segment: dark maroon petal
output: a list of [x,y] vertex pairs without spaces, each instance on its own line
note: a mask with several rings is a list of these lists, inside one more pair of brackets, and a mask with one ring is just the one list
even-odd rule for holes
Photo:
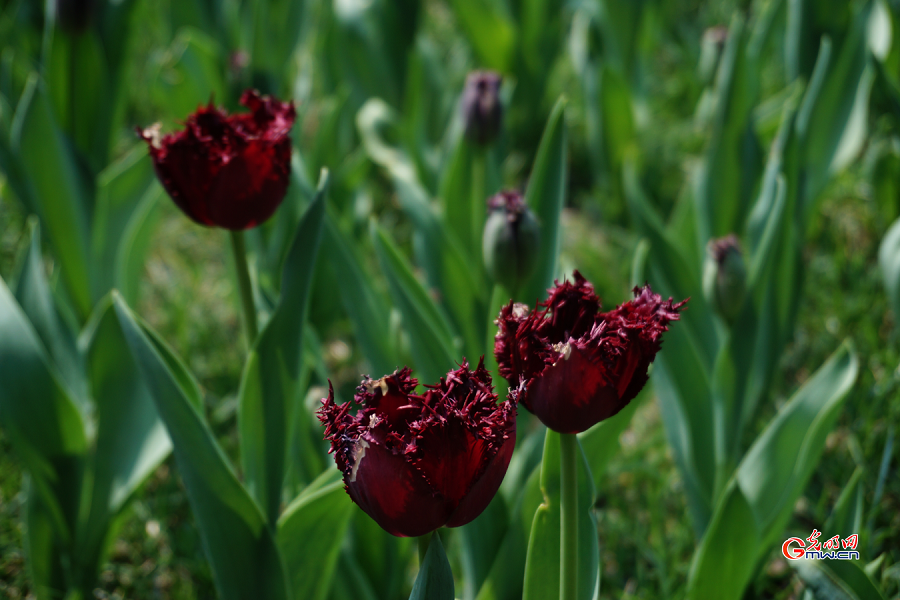
[[204,225],[240,230],[259,225],[272,215],[285,196],[290,178],[291,143],[289,133],[295,118],[293,103],[283,103],[268,97],[261,97],[254,91],[246,91],[240,101],[250,109],[251,113],[230,115],[212,105],[201,107],[187,119],[184,130],[161,137],[157,129],[151,128],[138,132],[148,145],[159,179],[176,204],[194,221]]
[[647,382],[649,366],[661,346],[663,333],[668,330],[669,322],[679,319],[679,311],[688,300],[675,304],[671,299],[664,301],[648,287],[634,289],[635,299],[607,313],[597,314],[599,303],[591,285],[576,272],[574,283],[557,284],[547,301],[540,304],[546,310],[517,315],[507,306],[497,321],[501,328],[494,345],[501,374],[519,377],[526,384],[519,400],[548,427],[561,433],[575,433],[586,430],[598,422],[616,414],[636,396]]
[[508,438],[515,433],[515,404],[508,401],[498,405],[491,381],[482,359],[475,371],[470,371],[465,360],[460,369],[451,372],[436,385],[430,388],[422,398],[429,411],[423,411],[422,418],[410,425],[416,439],[416,450],[410,457],[413,463],[440,494],[456,503],[461,502],[482,475],[489,464]]
[[591,330],[596,316],[600,308],[600,302],[591,284],[576,270],[573,275],[574,283],[564,281],[561,285],[557,282],[555,287],[549,290],[550,294],[548,300],[539,304],[550,311],[550,316],[543,324],[541,335],[551,343],[565,342],[570,338],[580,338]]
[[345,474],[345,482],[348,493],[355,502],[386,531],[397,536],[414,537],[426,534],[444,525],[450,517],[455,503],[448,502],[435,492],[420,473],[401,455],[393,453],[377,442],[361,439],[356,449],[355,467],[348,478]]
[[494,350],[500,375],[506,378],[511,387],[516,387],[521,381],[529,379],[543,370],[544,364],[541,353],[547,342],[539,336],[538,332],[544,320],[544,312],[530,311],[526,305],[511,302],[502,308],[499,317],[495,322],[498,326],[498,332],[495,337],[495,346]]
[[[407,367],[377,381],[365,377],[352,402],[336,406],[332,388],[318,413],[349,493],[354,501],[384,528],[394,535],[417,536],[445,525],[460,505],[465,509],[453,522],[460,525],[475,517],[489,502],[503,476],[515,438],[516,397],[499,404],[482,360],[473,372],[465,362],[421,395],[413,394],[417,383]],[[355,415],[350,412],[354,406],[359,407]]]
[[606,330],[622,338],[638,344],[643,355],[651,360],[661,347],[662,336],[668,329],[668,323],[680,319],[679,312],[689,299],[676,303],[670,298],[664,302],[658,294],[653,293],[649,285],[642,288],[634,288],[634,300],[624,303],[612,311],[599,315],[597,321],[605,324]]
[[460,502],[447,524],[448,527],[455,527],[467,524],[481,514],[491,501],[499,488],[506,473],[514,450],[516,438],[515,426],[512,430],[488,464],[483,473]]
[[253,227],[267,220],[277,209],[286,193],[290,176],[290,143],[286,140],[274,146],[259,139],[247,143],[243,150],[229,162],[221,167],[211,182],[207,195],[208,202],[207,211],[212,222],[223,228],[235,230]]
[[548,367],[541,375],[528,382],[521,402],[549,428],[560,433],[576,433],[586,430],[594,424],[619,412],[628,402],[621,399],[602,362],[592,360],[586,350],[570,344],[556,362]]

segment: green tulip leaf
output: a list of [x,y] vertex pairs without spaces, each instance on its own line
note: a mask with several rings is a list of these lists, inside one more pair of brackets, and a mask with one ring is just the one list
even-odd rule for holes
[[533,211],[540,225],[540,241],[535,270],[531,277],[519,292],[517,299],[531,306],[537,301],[544,300],[548,289],[552,287],[554,280],[559,274],[558,260],[560,247],[559,223],[562,210],[565,204],[567,185],[567,136],[565,120],[566,99],[561,98],[556,103],[548,119],[534,163],[529,182],[525,192],[524,200]]
[[30,78],[16,112],[11,137],[13,153],[18,155],[22,172],[30,183],[31,197],[34,201],[46,233],[60,263],[62,276],[79,317],[86,320],[93,306],[89,252],[88,192],[82,175],[55,121],[44,87],[35,75]]
[[96,412],[96,444],[91,465],[93,473],[91,504],[80,544],[83,564],[91,567],[90,577],[98,575],[109,542],[108,535],[112,522],[135,491],[169,454],[172,446],[150,393],[133,359],[111,302],[108,298],[102,302],[95,317],[87,328],[87,365]]
[[687,599],[692,600],[702,600],[713,598],[724,600],[740,600],[756,566],[760,545],[760,532],[753,513],[739,486],[733,480],[723,494],[714,514],[696,552],[689,577]]
[[826,437],[833,427],[838,414],[856,379],[859,365],[852,343],[846,342],[813,375],[794,395],[760,435],[743,458],[735,476],[762,532],[761,541],[766,543],[779,536],[822,453]]
[[222,103],[228,98],[221,72],[221,49],[215,40],[199,30],[187,27],[179,32],[168,51],[163,54],[164,62],[157,65],[158,72],[150,92],[151,96],[157,104],[165,109],[165,124],[174,124],[181,121],[196,110],[199,105],[205,105],[211,101]]
[[114,305],[119,322],[139,371],[150,392],[171,439],[178,469],[182,477],[220,597],[227,600],[239,600],[258,597],[281,599],[290,598],[286,575],[276,543],[262,511],[240,482],[204,418],[199,388],[183,364],[161,340],[145,325],[139,322],[118,294],[114,294]]
[[152,208],[162,191],[144,144],[139,144],[122,158],[105,169],[98,175],[96,204],[93,217],[91,251],[94,263],[98,268],[94,283],[96,295],[101,295],[114,287],[118,288],[129,302],[135,302],[138,279],[143,272],[143,258],[148,244],[141,239],[141,235],[149,237],[155,224]]
[[400,366],[400,361],[389,334],[386,316],[390,311],[384,299],[375,288],[368,273],[364,269],[350,242],[329,213],[326,217],[324,243],[329,257],[328,264],[334,269],[341,301],[352,323],[355,335],[364,355],[374,372],[380,375],[390,373]]
[[[334,475],[340,472],[336,469],[331,469],[324,474],[286,508],[277,525],[277,541],[289,578],[293,599],[324,600],[331,588],[342,544],[350,522],[354,505],[345,491],[343,481],[334,481]],[[319,486],[320,482],[330,482],[323,486]]]
[[69,545],[75,537],[80,508],[81,489],[87,446],[87,438],[81,414],[61,382],[61,377],[51,363],[39,337],[4,282],[0,279],[0,382],[0,425],[30,475],[34,493],[40,496],[41,509],[58,542]]
[[890,307],[893,312],[895,322],[900,323],[900,219],[897,219],[886,232],[879,248],[878,259]]
[[883,600],[881,593],[865,572],[854,561],[842,560],[809,560],[802,559],[789,562],[803,581],[815,600]]
[[[315,198],[300,221],[283,267],[281,296],[277,308],[257,339],[247,359],[239,392],[239,410],[238,421],[241,443],[241,460],[247,488],[264,510],[271,525],[277,521],[282,499],[282,488],[285,476],[285,458],[295,410],[305,410],[300,399],[298,386],[302,359],[302,341],[309,294],[322,232],[328,176],[324,171]],[[317,473],[309,474],[309,482]]]
[[433,532],[431,537],[428,548],[413,587],[409,600],[455,600],[453,576],[450,565],[437,532]]
[[424,381],[435,383],[450,370],[458,359],[450,326],[440,307],[432,300],[425,288],[416,278],[410,266],[384,231],[373,221],[371,225],[371,233],[377,256],[387,278],[392,297],[400,310],[404,323],[405,329],[409,336],[413,357],[413,363],[420,378]]
[[30,322],[47,352],[52,364],[57,368],[70,396],[84,415],[88,410],[88,396],[87,383],[84,372],[84,362],[73,332],[68,328],[58,312],[53,293],[47,280],[41,246],[40,228],[37,219],[32,218],[29,223],[31,232],[30,241],[24,256],[21,270],[15,290],[16,300]]

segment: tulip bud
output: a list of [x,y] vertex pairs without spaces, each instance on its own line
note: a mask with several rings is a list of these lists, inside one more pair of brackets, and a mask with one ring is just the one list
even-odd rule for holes
[[746,268],[739,242],[735,235],[731,234],[726,237],[710,241],[707,247],[707,257],[704,265],[703,288],[705,297],[712,307],[730,324],[736,319],[743,303],[746,292],[746,283],[747,275]]
[[94,11],[95,0],[56,0],[56,15],[60,28],[68,32],[77,34],[85,31],[88,27],[91,21]]
[[483,146],[490,144],[499,135],[503,114],[503,108],[499,96],[499,92],[502,78],[498,73],[489,71],[477,71],[469,74],[467,78],[462,100],[462,115],[465,128],[465,136],[472,143]]
[[483,251],[485,267],[491,277],[511,290],[515,290],[529,277],[535,266],[540,238],[540,228],[538,222],[518,192],[506,191],[497,194],[488,200],[489,215],[486,221],[483,238]]

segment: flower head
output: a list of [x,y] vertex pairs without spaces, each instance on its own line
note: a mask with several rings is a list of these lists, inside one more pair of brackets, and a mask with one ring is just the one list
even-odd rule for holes
[[461,106],[466,138],[471,142],[483,146],[489,144],[498,136],[502,122],[503,108],[499,95],[502,78],[500,74],[492,71],[475,71],[468,75],[463,93]]
[[710,240],[707,246],[707,256],[704,264],[703,281],[704,296],[713,308],[729,323],[733,323],[737,318],[742,307],[747,288],[747,271],[739,241],[733,233],[720,239]]
[[[508,466],[515,444],[515,398],[498,404],[489,374],[482,360],[473,372],[466,361],[435,385],[426,386],[424,395],[413,394],[417,383],[408,367],[377,380],[364,378],[352,402],[336,405],[332,388],[318,413],[350,497],[385,530],[396,536],[419,536],[443,526],[456,527],[472,521],[486,508],[499,487]],[[355,414],[350,413],[353,406],[359,407]]]
[[138,132],[147,143],[157,175],[168,193],[183,212],[197,223],[234,230],[242,230],[259,225],[272,215],[285,196],[290,176],[291,146],[289,133],[295,118],[293,103],[283,103],[248,89],[241,97],[240,103],[250,109],[250,113],[230,115],[212,105],[201,107],[187,119],[184,130],[161,137],[158,125]]
[[525,305],[511,302],[502,309],[497,321],[499,329],[495,339],[495,352],[500,372],[513,386],[525,384],[519,400],[549,428],[562,433],[578,433],[619,412],[638,394],[648,380],[648,368],[661,346],[663,333],[668,330],[668,323],[679,318],[678,312],[687,300],[674,304],[671,299],[664,301],[647,286],[634,289],[635,298],[610,312],[600,313],[600,302],[591,285],[575,270],[573,283],[566,281],[550,290],[549,298],[532,311]]
[[495,195],[488,200],[489,215],[486,221],[483,237],[483,254],[486,269],[494,280],[507,286],[508,289],[516,289],[529,277],[535,266],[540,241],[540,228],[536,219],[517,191],[504,191]]

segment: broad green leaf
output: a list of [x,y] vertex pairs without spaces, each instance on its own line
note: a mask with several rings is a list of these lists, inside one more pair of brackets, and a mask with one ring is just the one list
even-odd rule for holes
[[644,273],[655,292],[678,301],[690,297],[689,309],[683,312],[678,329],[686,330],[706,372],[711,370],[720,344],[712,310],[701,293],[700,264],[689,260],[686,254],[689,250],[680,246],[673,241],[656,210],[651,205],[641,185],[634,156],[630,156],[625,159],[623,181],[630,212],[637,229],[650,243],[648,266]]
[[482,236],[487,213],[486,202],[489,196],[499,190],[490,188],[487,178],[488,161],[493,160],[493,154],[482,148],[473,145],[461,136],[457,143],[443,172],[439,194],[442,205],[445,223],[459,241],[468,259],[471,268],[480,274],[482,263]]
[[633,416],[649,394],[649,386],[646,387],[623,409],[617,414],[596,424],[587,430],[578,434],[579,442],[585,455],[595,489],[600,488],[602,482],[606,477],[606,466],[620,448],[620,436],[630,425]]
[[[534,600],[558,597],[560,589],[560,465],[560,434],[548,430],[546,435],[540,480],[543,501],[535,512],[528,543],[528,552],[526,562],[523,600]],[[595,519],[591,511],[594,500],[594,490],[588,464],[579,444],[578,449],[578,584],[578,599],[589,600],[595,597],[599,585],[600,571],[599,546]]]
[[114,294],[116,314],[132,355],[171,438],[178,469],[184,482],[220,598],[239,600],[258,597],[281,599],[290,598],[285,571],[274,539],[263,513],[246,489],[242,486],[204,418],[198,388],[181,362],[147,326],[140,324],[119,296]]
[[[132,220],[144,207],[142,201],[146,195],[153,193],[158,194],[160,187],[154,172],[153,165],[142,144],[135,147],[121,159],[108,167],[98,175],[96,202],[92,227],[91,250],[93,264],[97,265],[97,275],[93,281],[95,295],[101,296],[120,283],[122,273],[118,269],[123,245],[127,244]],[[141,272],[143,264],[135,265]]]
[[755,441],[738,468],[735,477],[759,527],[761,544],[766,545],[780,535],[793,509],[794,503],[802,492],[822,453],[826,437],[833,427],[843,402],[849,394],[858,372],[858,360],[851,344],[847,341],[793,396]]
[[403,74],[413,33],[416,29],[417,4],[399,0],[394,2],[370,2],[350,1],[333,3],[333,22],[326,38],[326,51],[331,57],[335,76],[353,89],[358,103],[368,98],[381,98],[395,106],[400,104]]
[[252,36],[254,68],[264,71],[277,80],[282,77],[293,56],[294,51],[299,41],[307,4],[304,0],[273,0],[266,2],[251,2],[254,12],[252,24],[253,32]]
[[452,0],[450,3],[461,25],[481,62],[487,67],[503,72],[508,72],[512,67],[516,38],[516,28],[509,15],[504,13],[500,3],[490,0]]
[[527,552],[531,530],[535,519],[534,515],[545,498],[541,488],[541,472],[540,463],[545,443],[546,428],[541,427],[525,438],[524,443],[514,455],[502,487],[508,490],[501,490],[512,508],[506,534],[492,564],[490,572],[477,596],[477,600],[521,600],[526,570]]
[[413,164],[406,152],[392,145],[386,139],[397,122],[397,115],[383,102],[372,98],[361,108],[357,117],[357,124],[367,152],[372,160],[387,170],[391,177],[400,205],[414,224],[413,245],[417,265],[424,270],[428,287],[436,290],[463,341],[465,354],[471,358],[483,353],[480,314],[487,299],[480,270],[472,270],[471,263],[455,234],[446,228],[436,212],[436,207],[418,178]]
[[30,79],[17,109],[11,136],[13,153],[18,155],[22,171],[30,183],[31,197],[35,202],[45,230],[61,266],[62,275],[80,318],[86,319],[92,307],[89,255],[89,210],[85,183],[56,123],[45,90],[34,74]]
[[408,584],[407,574],[413,561],[415,541],[409,538],[399,538],[388,533],[383,529],[370,517],[354,504],[351,533],[343,561],[358,569],[356,586],[372,591],[376,598],[396,598],[402,596],[402,591]]
[[355,336],[367,361],[373,370],[373,376],[379,376],[390,373],[401,366],[399,356],[391,341],[386,317],[389,313],[389,308],[384,300],[374,287],[370,277],[363,268],[350,243],[329,214],[325,220],[325,237],[324,242],[329,258],[328,263],[340,276],[336,278],[340,299],[352,323]]
[[533,166],[524,199],[534,213],[540,225],[540,248],[537,254],[538,258],[533,275],[518,293],[517,299],[531,306],[538,300],[543,301],[558,274],[558,260],[560,244],[559,233],[560,214],[565,204],[567,189],[567,136],[565,120],[566,99],[561,98],[556,103],[548,119]]
[[384,231],[373,221],[371,225],[371,233],[377,256],[388,281],[392,296],[403,317],[405,329],[409,336],[413,355],[413,362],[420,377],[424,381],[435,383],[451,369],[460,358],[454,346],[450,325],[441,310],[429,296],[426,290],[414,275],[410,267]]
[[460,528],[461,540],[460,556],[463,572],[463,598],[474,599],[490,572],[492,565],[507,532],[510,515],[503,495],[497,493],[488,506],[477,518]]
[[635,73],[635,62],[641,47],[639,39],[643,21],[646,15],[652,11],[646,0],[641,0],[624,3],[611,0],[604,0],[598,3],[600,14],[600,28],[603,34],[604,44],[604,58],[616,64],[623,73]]
[[852,560],[811,560],[802,559],[789,562],[803,581],[815,600],[882,600],[883,597],[876,586],[861,568]]
[[340,577],[334,578],[333,587],[331,591],[330,600],[377,600],[379,597],[368,580],[360,565],[346,548],[340,555],[337,569],[342,573]]
[[823,530],[828,532],[830,536],[839,535],[843,538],[860,533],[863,525],[862,518],[864,506],[863,497],[863,476],[866,472],[862,467],[857,467],[842,491],[828,519],[824,525]]
[[52,525],[55,534],[64,545],[72,542],[78,516],[87,443],[85,427],[78,409],[60,382],[60,376],[51,365],[39,338],[4,282],[0,279],[0,382],[0,426],[31,476],[33,491],[39,495],[44,512]]
[[[847,166],[857,155],[865,142],[867,129],[868,100],[875,72],[868,64],[867,26],[873,3],[870,1],[858,6],[854,13],[850,27],[840,47],[826,53],[824,44],[809,87],[814,94],[810,99],[812,103],[798,120],[798,130],[804,140],[804,166],[806,170],[805,190],[801,209],[804,223],[809,221],[817,197],[831,175]],[[814,85],[821,69],[825,69],[820,86]]]
[[111,523],[137,488],[171,452],[171,443],[150,394],[132,357],[110,299],[101,302],[96,318],[88,325],[87,361],[92,393],[96,409],[96,444],[92,460],[93,478],[90,509],[79,542],[82,564],[89,569],[92,577],[97,576],[105,554]]
[[732,480],[722,497],[695,554],[689,577],[687,600],[704,600],[712,598],[719,600],[740,600],[756,566],[761,540],[758,526],[750,507],[739,486]]
[[90,28],[80,34],[71,34],[55,28],[45,40],[45,49],[49,47],[49,56],[45,65],[45,74],[56,118],[61,128],[68,133],[78,151],[89,161],[92,171],[97,172],[107,164],[115,96],[111,89],[103,43],[96,31]]
[[[715,481],[715,462],[710,375],[712,365],[707,366],[695,340],[687,326],[691,321],[683,319],[673,325],[667,334],[664,349],[656,358],[651,375],[667,437],[685,486],[689,512],[697,537],[701,536],[711,516]],[[665,268],[650,261],[658,261],[660,265],[673,264],[684,271],[681,261],[672,262],[677,256],[677,249],[669,244],[660,224],[642,196],[638,195],[628,197],[637,214],[641,214],[651,238],[641,243],[651,241],[650,247],[636,256],[633,271],[645,281],[652,281],[655,291],[666,296],[671,294],[666,278],[671,273]],[[654,250],[651,239],[666,251]],[[691,295],[691,304],[699,297]],[[685,315],[693,311],[693,304]]]
[[698,246],[702,251],[709,239],[726,235],[740,229],[748,210],[759,168],[758,153],[751,121],[752,109],[756,103],[759,92],[759,74],[755,58],[748,50],[749,34],[740,13],[736,13],[728,33],[727,40],[719,65],[714,94],[716,111],[713,120],[712,136],[705,153],[705,160],[696,174],[694,197],[696,204]]
[[163,195],[162,185],[155,183],[140,200],[125,228],[120,241],[115,259],[116,287],[128,303],[138,302],[140,288],[145,272],[145,260],[152,241],[160,215],[159,208],[160,199]]
[[70,396],[84,415],[88,410],[88,395],[87,384],[84,373],[84,362],[72,331],[65,324],[58,313],[52,292],[44,272],[44,264],[41,248],[40,227],[36,218],[31,218],[29,224],[31,232],[30,243],[24,256],[22,268],[15,290],[16,300],[37,334],[53,365],[57,368]]
[[293,598],[315,600],[324,600],[331,588],[340,552],[353,510],[353,504],[343,487],[343,481],[335,481],[309,494],[303,494],[286,508],[277,525],[277,541],[289,577]]
[[605,153],[612,173],[621,173],[621,167],[627,151],[635,142],[635,125],[631,95],[626,79],[616,70],[604,62],[601,69],[600,84],[600,105],[601,125]]
[[409,600],[455,600],[453,575],[446,555],[437,532],[433,532],[431,537],[425,557],[420,568]]
[[[711,393],[706,374],[698,363],[696,356],[691,357],[690,345],[682,341],[683,337],[677,334],[677,330],[674,326],[666,335],[665,345],[667,353],[657,355],[651,375],[668,441],[673,451],[673,457],[683,478],[689,511],[697,538],[701,537],[712,515],[715,480],[715,457]],[[681,354],[679,346],[685,350],[685,354]],[[665,356],[670,356],[674,359],[670,362]]]
[[165,109],[166,124],[174,124],[180,122],[196,110],[198,106],[212,101],[222,103],[228,98],[221,74],[221,50],[215,40],[198,30],[191,28],[185,28],[180,31],[164,56],[163,62],[157,66],[158,70],[153,86],[150,91],[152,97],[157,104]]
[[27,473],[23,475],[22,491],[25,495],[25,500],[23,520],[25,527],[23,540],[26,557],[26,567],[31,585],[39,599],[62,597],[66,589],[64,562],[68,562],[70,555],[64,556],[67,552],[55,528],[53,515],[44,503],[32,480]]
[[894,315],[895,322],[900,322],[900,273],[900,219],[897,219],[890,227],[882,240],[879,250],[878,259],[889,302]]
[[323,172],[316,196],[298,226],[283,268],[281,296],[277,308],[257,339],[247,359],[239,392],[238,424],[241,441],[241,460],[247,488],[264,510],[270,523],[275,524],[280,510],[290,427],[295,409],[303,410],[298,387],[301,366],[303,330],[310,288],[320,241],[325,210],[325,195],[328,181],[327,172]]

